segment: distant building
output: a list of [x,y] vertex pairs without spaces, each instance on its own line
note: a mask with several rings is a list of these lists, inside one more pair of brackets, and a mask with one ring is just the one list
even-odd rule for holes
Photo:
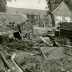
[[[69,38],[72,41],[72,13],[66,4],[67,6],[64,1],[53,11],[54,17],[55,17],[56,36],[62,36],[62,37],[66,37]],[[57,29],[57,27],[59,27],[59,29]],[[57,32],[57,31],[60,31],[60,32]],[[59,30],[60,29],[60,30]]]
[[55,21],[56,23],[61,22],[72,22],[72,13],[68,7],[65,3],[64,0],[53,12],[55,19]]
[[47,0],[16,0],[18,1],[12,0],[12,2],[9,2],[8,0],[7,5],[7,13],[22,13],[20,14],[24,13],[28,14],[27,13],[29,14],[40,15],[45,15],[48,9],[48,7],[46,1]]

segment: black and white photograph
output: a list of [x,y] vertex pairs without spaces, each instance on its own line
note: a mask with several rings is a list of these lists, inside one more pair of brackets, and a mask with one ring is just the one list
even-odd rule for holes
[[72,72],[72,0],[0,0],[0,72]]

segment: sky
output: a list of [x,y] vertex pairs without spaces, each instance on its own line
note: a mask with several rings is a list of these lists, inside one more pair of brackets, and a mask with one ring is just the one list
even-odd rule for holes
[[13,7],[20,8],[33,9],[46,10],[47,9],[47,5],[46,0],[15,0],[17,1],[13,0],[11,1],[13,2],[9,2],[8,0],[7,5],[9,7]]

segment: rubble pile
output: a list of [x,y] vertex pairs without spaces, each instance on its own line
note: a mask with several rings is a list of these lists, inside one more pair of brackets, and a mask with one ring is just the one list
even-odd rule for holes
[[[50,46],[46,44],[42,41],[41,41],[40,37],[33,37],[34,39],[27,40],[29,39],[25,38],[24,39],[23,41],[19,40],[16,41],[16,40],[10,43],[8,42],[9,43],[5,42],[7,44],[2,44],[5,45],[7,48],[8,46],[8,49],[4,48],[10,53],[13,52],[17,53],[17,55],[15,59],[22,68],[23,70],[27,72],[27,71],[34,72],[43,72],[41,71],[48,72],[62,72],[62,70],[71,72],[72,71],[71,67],[72,69],[71,65],[72,66],[71,64],[72,60],[68,60],[70,59],[67,57],[71,55],[66,54],[64,55],[68,55],[67,56],[62,58],[53,60],[54,59],[49,60],[45,60],[43,56],[42,51],[41,52],[40,47],[48,46],[46,47]],[[70,48],[66,46],[66,48],[64,45],[64,50],[65,52],[63,53],[68,52],[69,53],[68,49],[70,49]],[[60,45],[61,46],[65,44],[60,43],[61,41],[57,39],[57,41],[55,38],[55,42],[56,40]]]
[[[31,71],[31,72],[33,71],[33,72],[41,72],[41,68],[40,67],[41,67],[41,64],[40,64],[42,60],[42,57],[40,55],[36,55],[37,54],[31,53],[31,52],[16,52],[17,53],[20,53],[16,56],[15,60],[18,62],[20,66],[22,67],[23,70],[25,70],[28,69],[29,71]],[[33,70],[31,71],[31,70]]]
[[[67,37],[60,37],[50,36],[46,33],[44,36],[44,34],[41,30],[39,31],[43,33],[43,35],[35,35],[34,32],[34,28],[33,30],[34,24],[32,22],[26,21],[28,22],[24,23],[23,30],[20,32],[19,33],[21,37],[21,39],[15,38],[9,38],[8,35],[6,35],[0,36],[0,44],[4,49],[5,50],[10,54],[8,55],[11,55],[11,53],[15,53],[16,55],[14,61],[15,59],[15,61],[18,65],[20,67],[24,70],[22,71],[29,72],[72,72],[72,47],[70,41]],[[4,65],[3,60],[1,60],[0,59],[1,63],[0,67],[5,68]],[[9,57],[12,58],[10,57],[12,56],[8,56],[9,59]],[[45,28],[46,32],[47,32],[47,31]],[[4,68],[3,70],[5,70]]]
[[[45,60],[41,50],[40,51],[40,47],[48,47],[50,46],[46,44],[39,38],[41,37],[33,37],[33,39],[29,38],[31,39],[28,39],[24,37],[24,40],[23,41],[19,40],[12,40],[14,41],[9,43],[6,42],[0,45],[3,45],[1,46],[6,45],[4,46],[9,48],[5,49],[7,48],[4,49],[8,51],[6,52],[12,53],[10,52],[15,52],[16,54],[16,58],[15,59],[20,66],[21,66],[24,71],[29,72],[29,71],[32,72],[44,72],[42,71],[47,72],[64,72],[62,70],[71,72],[72,70],[72,66],[71,68],[72,64],[71,53],[69,54],[71,55],[67,54],[66,55],[67,51],[69,53],[69,51],[72,51],[70,50],[71,48],[72,47],[68,48],[70,47],[64,46],[64,44],[60,43],[61,41],[57,39],[57,41],[55,38],[55,41],[59,43],[61,47],[62,45],[64,47],[64,51],[63,51],[66,56],[62,58],[57,59],[53,60],[55,59],[47,60]],[[69,61],[69,56],[70,56],[70,60]],[[54,48],[53,45],[52,48]]]

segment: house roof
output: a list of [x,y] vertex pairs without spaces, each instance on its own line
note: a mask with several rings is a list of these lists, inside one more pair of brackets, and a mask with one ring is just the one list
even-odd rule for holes
[[9,31],[10,30],[6,25],[2,24],[0,24],[0,32]]
[[13,33],[18,31],[16,31],[12,30],[5,25],[5,24],[1,22],[1,19],[0,22],[0,35],[3,35]]
[[20,24],[26,21],[27,17],[26,19],[22,13],[22,15],[18,14],[10,14],[4,13],[0,13],[0,35],[2,35],[16,32],[18,31],[15,29],[13,29],[7,26],[7,25],[11,25],[10,21],[11,22],[14,22],[14,26],[17,26],[17,24]]
[[0,13],[0,19],[4,24],[9,25],[10,25],[10,22],[14,22],[14,25],[20,24],[26,21],[27,18],[26,18],[23,16],[19,14],[12,14],[4,13]]
[[64,6],[72,13],[70,9],[68,7],[64,1],[63,0],[60,4],[52,13],[55,13],[60,7],[64,7]]
[[8,7],[7,8],[7,13],[17,13],[24,14],[28,14],[41,15],[46,15],[47,11],[48,10],[42,10],[32,9],[20,8]]
[[68,7],[65,3],[64,1],[52,12],[54,15],[56,20],[59,20],[55,17],[57,17],[61,18],[62,21],[66,21],[67,19],[71,19],[69,20],[72,21],[72,13]]

